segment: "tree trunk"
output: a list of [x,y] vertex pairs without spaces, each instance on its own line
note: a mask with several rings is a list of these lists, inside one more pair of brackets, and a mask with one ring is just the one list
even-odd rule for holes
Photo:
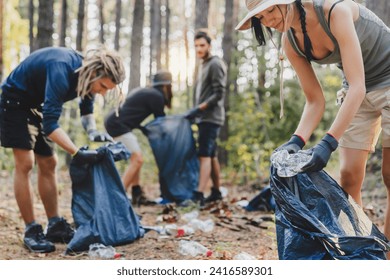
[[37,48],[39,49],[45,47],[51,46],[53,45],[53,41],[52,36],[54,32],[53,24],[53,20],[54,10],[53,11],[54,0],[39,0],[39,16],[38,21],[37,44]]
[[170,20],[171,12],[169,2],[169,0],[166,0],[166,6],[165,25],[165,68],[168,69],[169,69],[170,63],[169,50],[169,46],[170,24]]
[[[224,143],[228,140],[229,134],[229,117],[228,119],[229,106],[230,86],[233,79],[231,79],[230,74],[231,73],[230,69],[232,57],[232,50],[235,49],[234,42],[234,27],[236,23],[237,15],[237,5],[234,5],[235,0],[226,0],[225,9],[225,19],[223,28],[224,34],[222,42],[223,54],[223,58],[226,63],[227,67],[227,77],[226,94],[224,104],[226,115],[225,122],[221,129],[220,136],[220,140]],[[227,166],[228,162],[228,151],[223,147],[219,147],[219,153],[218,151],[219,160],[222,166]]]
[[131,58],[130,65],[130,72],[129,91],[135,88],[140,86],[140,80],[141,74],[140,76],[141,64],[141,57],[142,53],[141,53],[143,42],[143,29],[145,10],[144,12],[145,5],[144,0],[135,0],[133,16],[133,22],[132,26],[133,26],[131,38],[131,49],[130,54]]
[[390,1],[388,0],[366,0],[366,7],[373,11],[376,14],[383,20],[386,25],[390,27]]
[[35,9],[34,4],[34,0],[29,0],[29,13],[28,11],[29,17],[29,35],[30,53],[32,53],[35,49],[34,34],[33,29],[35,24],[34,23],[34,15]]
[[208,28],[208,18],[209,6],[210,0],[196,0],[196,5],[195,9],[196,11],[195,26],[195,30],[199,29],[200,28]]
[[115,28],[114,47],[115,50],[118,51],[120,47],[120,37],[121,21],[121,17],[122,1],[120,0],[116,0],[116,7]]
[[161,29],[162,25],[161,14],[161,0],[150,0],[151,10],[151,27],[150,25],[151,30],[150,53],[150,61],[149,74],[152,75],[156,70],[161,68]]
[[67,0],[62,0],[61,3],[62,4],[61,11],[61,16],[59,41],[59,45],[65,47],[66,45],[66,33],[68,17],[68,9]]
[[104,0],[99,0],[98,3],[99,17],[100,27],[99,38],[99,42],[103,45],[105,43],[104,34],[104,27],[105,23],[104,14]]
[[77,20],[77,28],[76,45],[76,49],[80,51],[84,50],[83,49],[83,40],[82,40],[84,33],[84,26],[85,20],[84,22],[85,16],[85,5],[86,0],[79,0],[79,4]]
[[0,83],[3,79],[4,74],[3,55],[3,27],[4,9],[3,0],[0,0]]

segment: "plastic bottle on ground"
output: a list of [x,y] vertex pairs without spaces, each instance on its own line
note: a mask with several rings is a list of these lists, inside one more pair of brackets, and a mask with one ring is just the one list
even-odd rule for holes
[[116,256],[116,252],[114,248],[111,246],[106,246],[102,244],[99,243],[89,244],[89,250],[88,254],[90,258],[95,259],[112,259]]
[[189,226],[190,226],[195,230],[200,230],[203,232],[209,232],[213,231],[214,227],[214,223],[212,219],[210,219],[203,221],[198,219],[194,219],[189,222]]
[[211,256],[212,252],[200,243],[193,241],[181,240],[180,239],[178,252],[183,255],[189,255],[193,257],[200,255],[203,255],[208,257]]
[[253,256],[245,252],[242,252],[238,254],[233,257],[234,260],[255,260],[257,259]]

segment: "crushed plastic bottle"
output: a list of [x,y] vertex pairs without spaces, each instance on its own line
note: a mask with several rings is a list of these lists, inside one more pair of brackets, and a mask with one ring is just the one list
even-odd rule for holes
[[193,241],[181,240],[180,239],[178,252],[182,255],[189,255],[193,257],[200,255],[203,255],[208,257],[212,255],[212,251],[211,251],[201,244],[197,242]]
[[115,249],[111,246],[106,246],[102,244],[99,243],[89,244],[89,250],[88,254],[91,259],[111,259],[115,258],[117,254],[116,253]]
[[242,252],[238,254],[233,257],[233,260],[255,260],[257,259],[253,256],[245,252]]
[[194,219],[189,222],[189,226],[193,228],[195,230],[200,230],[203,232],[209,232],[213,231],[214,227],[214,223],[212,219],[210,219],[203,221],[198,219]]
[[312,156],[306,152],[302,151],[298,151],[297,153],[289,154],[287,150],[282,150],[276,152],[272,154],[271,158],[271,162],[276,169],[277,169],[277,173],[279,177],[291,177],[302,171],[301,168],[311,160]]
[[172,225],[167,225],[165,228],[165,233],[176,237],[180,237],[190,235],[194,233],[194,229],[191,227],[186,225],[178,227],[176,224],[170,224]]
[[192,220],[197,218],[199,215],[199,211],[195,211],[197,210],[187,213],[183,214],[181,217],[184,221],[188,222]]

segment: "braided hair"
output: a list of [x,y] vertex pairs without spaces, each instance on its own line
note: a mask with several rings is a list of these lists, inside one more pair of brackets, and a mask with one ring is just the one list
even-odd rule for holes
[[[123,82],[125,78],[125,71],[122,59],[119,54],[113,51],[109,51],[102,47],[103,48],[93,49],[88,51],[84,59],[81,67],[76,70],[79,74],[77,89],[78,96],[84,98],[90,94],[91,84],[95,81],[101,78],[108,77],[117,85]],[[119,87],[119,93],[121,90]],[[118,90],[117,88],[114,90]]]
[[302,30],[304,39],[304,51],[306,58],[309,62],[313,60],[314,58],[312,53],[312,49],[313,50],[311,41],[307,33],[306,24],[306,12],[302,3],[301,0],[296,0],[295,3],[296,6],[299,12],[301,25]]

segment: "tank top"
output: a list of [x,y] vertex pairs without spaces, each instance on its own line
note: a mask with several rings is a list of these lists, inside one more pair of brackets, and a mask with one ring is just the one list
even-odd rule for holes
[[[359,4],[359,17],[354,23],[356,32],[360,43],[364,65],[365,77],[365,83],[367,92],[384,88],[390,87],[390,28],[386,26],[382,20],[370,10]],[[313,0],[314,8],[320,23],[322,27],[334,44],[334,49],[329,55],[322,59],[313,59],[313,62],[320,64],[336,64],[342,71],[343,68],[339,46],[336,39],[332,34],[327,21],[323,8],[324,0]],[[300,55],[306,57],[304,53],[299,48],[292,30],[290,29],[287,33],[288,38],[294,50]],[[343,87],[348,89],[348,81],[343,73]]]

